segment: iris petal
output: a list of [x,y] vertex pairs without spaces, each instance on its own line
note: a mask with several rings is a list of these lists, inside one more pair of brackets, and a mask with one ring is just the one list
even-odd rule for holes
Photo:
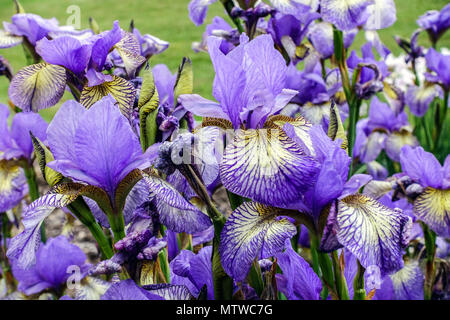
[[28,189],[26,183],[25,177],[21,168],[11,164],[11,162],[4,161],[0,161],[0,212],[4,212],[11,209],[20,203],[21,200],[26,196]]
[[285,244],[285,240],[291,238],[296,232],[296,227],[286,219],[278,219],[278,210],[255,202],[246,202],[235,210],[228,219],[223,229],[221,236],[221,242],[219,247],[222,264],[225,271],[237,281],[242,281],[246,276],[254,259],[260,255],[262,259],[269,257],[281,252]]
[[368,5],[373,2],[369,0],[322,0],[320,4],[322,17],[326,21],[332,23],[341,30],[348,30],[353,28],[365,22],[364,20],[368,18],[366,9]]
[[0,30],[0,49],[4,49],[13,47],[18,45],[22,43],[23,39],[23,37],[14,35],[8,32],[6,32],[2,30]]
[[45,63],[39,63],[22,68],[14,77],[11,82],[8,92],[10,98],[13,103],[24,111],[36,111],[53,106],[61,99],[64,93],[66,84],[66,70],[62,67]]
[[120,77],[113,76],[113,80],[108,82],[103,82],[102,84],[91,87],[85,87],[82,92],[80,99],[80,103],[87,108],[89,108],[104,97],[110,94],[117,101],[120,109],[122,113],[129,119],[130,119],[132,112],[132,107],[134,103],[136,95],[136,91],[133,85],[128,81]]
[[226,147],[220,167],[220,176],[225,187],[232,192],[265,204],[282,207],[286,207],[294,201],[300,198],[302,192],[312,185],[316,172],[317,166],[315,160],[305,154],[303,150],[281,130],[272,129],[264,130],[238,130],[232,142]]
[[154,176],[143,174],[144,180],[147,184],[151,192],[150,199],[156,202],[157,211],[159,212],[161,222],[169,229],[176,232],[182,232],[193,233],[207,229],[211,224],[209,217],[202,212],[184,198],[178,191],[165,181]]
[[397,209],[393,210],[372,199],[362,195],[353,195],[345,198],[338,203],[338,212],[336,217],[337,237],[338,241],[356,256],[364,267],[368,267],[374,265],[378,266],[383,274],[390,273],[398,270],[403,267],[402,252],[403,247],[408,243],[409,231],[412,223],[410,218]]
[[441,190],[428,187],[414,202],[414,214],[430,226],[430,228],[443,237],[450,237],[450,189],[446,190]]

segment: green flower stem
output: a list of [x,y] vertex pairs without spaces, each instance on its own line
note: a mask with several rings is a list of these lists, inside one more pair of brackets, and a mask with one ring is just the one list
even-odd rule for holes
[[420,118],[421,123],[424,131],[425,133],[426,141],[428,146],[428,150],[432,150],[434,148],[433,146],[433,142],[430,130],[427,124],[427,122],[424,115],[424,117]]
[[168,261],[167,256],[166,250],[163,250],[158,253],[158,259],[159,265],[166,281],[166,283],[170,283],[170,270]]
[[260,297],[264,289],[264,283],[262,277],[261,270],[259,264],[257,260],[256,259],[253,263],[249,273],[248,278],[249,283],[251,286],[255,291],[259,297]]
[[[447,115],[448,106],[449,98],[449,90],[444,90],[443,110],[440,112],[441,118],[440,116],[437,120],[436,127],[436,137],[434,146],[433,151],[435,151],[438,149],[440,142],[441,134],[444,128],[443,128]],[[439,105],[436,107],[439,108]]]
[[426,256],[426,270],[425,274],[424,295],[424,300],[431,300],[434,280],[435,280],[435,272],[436,272],[435,268],[436,240],[436,233],[430,229],[425,223],[421,222],[421,224],[423,231],[425,240]]
[[359,113],[361,104],[361,100],[357,100],[355,104],[351,103],[350,105],[349,103],[350,113],[349,117],[348,138],[348,153],[351,158],[352,156],[352,160],[350,164],[349,172],[349,176],[350,178],[353,174],[353,167],[354,167],[352,154],[353,156],[353,148],[356,138],[356,125],[358,121],[359,117]]
[[233,280],[225,272],[221,263],[219,249],[221,233],[226,220],[225,216],[217,209],[207,191],[205,186],[197,174],[195,169],[190,165],[183,165],[182,171],[190,185],[194,189],[197,194],[205,203],[207,207],[207,212],[212,221],[214,228],[213,248],[212,259],[213,282],[215,299],[218,300],[231,300],[233,293]]
[[3,277],[4,277],[7,289],[8,294],[16,290],[17,285],[16,281],[12,274],[8,259],[6,255],[7,249],[7,239],[10,238],[9,221],[6,212],[1,212],[0,215],[2,218],[2,236],[3,242],[1,248],[2,248],[1,253],[0,259]]
[[[316,259],[318,260],[313,265],[317,263],[320,267],[320,271],[318,275],[321,274],[321,278],[323,283],[323,289],[321,293],[321,298],[325,300],[328,296],[328,291],[329,290],[335,291],[334,280],[334,276],[332,264],[331,260],[328,254],[324,253],[319,250],[320,245],[320,241],[316,234],[310,231],[311,254],[312,252],[313,260]],[[324,288],[329,288],[325,291]],[[316,256],[316,258],[313,257]]]
[[364,277],[365,269],[360,263],[358,259],[357,262],[358,268],[354,279],[353,282],[354,293],[353,300],[365,300],[366,296],[365,287]]
[[[28,161],[24,160],[22,165],[29,189],[29,194],[32,201],[34,201],[38,199],[40,195],[38,186],[37,181],[37,177],[33,167]],[[43,222],[40,227],[41,239],[42,242],[45,243],[47,239],[46,234],[45,227],[45,223]]]
[[118,213],[115,213],[111,216],[108,218],[114,238],[114,243],[118,242],[119,241],[125,237],[125,224],[123,214],[122,212]]
[[333,265],[334,275],[336,288],[338,296],[340,300],[349,300],[349,296],[346,279],[344,275],[343,271],[339,262],[339,259],[337,251],[333,251],[331,254],[331,257]]
[[77,198],[75,201],[68,205],[68,209],[88,228],[95,239],[103,256],[107,259],[111,258],[114,254],[110,243],[103,231],[101,227],[96,221],[88,206],[82,198]]

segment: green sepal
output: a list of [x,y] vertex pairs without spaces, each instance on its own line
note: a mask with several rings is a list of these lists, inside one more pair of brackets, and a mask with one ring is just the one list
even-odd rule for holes
[[54,156],[46,146],[36,137],[30,132],[30,134],[34,148],[36,157],[38,161],[39,166],[44,179],[49,185],[51,187],[53,187],[64,179],[63,175],[47,166],[47,163],[54,161]]
[[192,63],[189,58],[184,57],[179,67],[176,82],[174,88],[174,103],[176,106],[177,102],[178,96],[184,94],[193,94],[193,74]]
[[148,65],[147,65],[144,71],[142,86],[138,103],[140,123],[140,135],[141,145],[144,151],[156,142],[156,138],[158,130],[156,123],[156,119],[158,112],[159,98],[152,72]]
[[336,104],[332,101],[330,108],[330,118],[328,131],[328,135],[333,141],[337,139],[341,139],[342,141],[341,148],[348,151],[348,142],[346,133],[340,115],[339,111]]
[[117,213],[121,214],[123,210],[125,205],[126,199],[129,193],[138,181],[142,180],[142,175],[140,169],[135,169],[127,174],[123,180],[121,180],[115,192],[114,206],[115,206]]

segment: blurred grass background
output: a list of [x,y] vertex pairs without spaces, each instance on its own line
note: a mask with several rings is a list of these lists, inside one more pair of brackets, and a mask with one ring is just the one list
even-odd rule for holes
[[[194,71],[194,89],[196,93],[208,98],[212,98],[212,81],[214,77],[214,72],[209,57],[206,53],[194,53],[191,48],[192,42],[201,40],[206,25],[197,27],[189,20],[187,7],[190,0],[104,0],[100,1],[88,0],[20,0],[27,13],[34,13],[46,18],[56,17],[63,26],[71,14],[66,12],[69,6],[76,5],[80,7],[82,28],[88,28],[88,20],[91,15],[98,23],[102,30],[110,29],[114,20],[119,20],[122,28],[127,29],[132,18],[136,26],[143,34],[148,33],[166,41],[170,42],[170,47],[162,54],[154,57],[149,61],[152,66],[161,63],[165,63],[174,74],[183,56],[187,56],[192,59]],[[417,28],[416,19],[427,10],[440,10],[447,4],[448,0],[395,0],[397,9],[397,22],[388,29],[380,31],[380,36],[385,43],[395,54],[399,54],[400,50],[393,39],[394,34],[409,38],[412,32]],[[0,54],[9,60],[15,72],[26,64],[22,46],[0,50]],[[14,11],[13,0],[0,0],[0,21],[9,21]],[[217,15],[227,18],[221,3],[215,3],[209,7],[206,23],[210,23],[213,17]],[[5,77],[0,77],[0,103],[6,103],[8,99],[7,93],[8,83]],[[40,112],[48,121],[56,111],[60,104]],[[440,41],[439,46],[450,47],[450,31]],[[352,48],[359,48],[364,41],[364,35],[360,32]],[[428,45],[426,34],[422,34],[419,40],[421,44]],[[67,92],[64,99],[70,99],[71,95]]]

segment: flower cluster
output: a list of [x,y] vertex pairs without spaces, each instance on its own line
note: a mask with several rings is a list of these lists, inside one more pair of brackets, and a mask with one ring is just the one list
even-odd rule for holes
[[[450,82],[450,54],[435,47],[450,25],[450,6],[421,15],[411,39],[395,38],[405,55],[396,58],[379,38],[377,30],[388,28],[397,20],[394,0],[220,0],[233,26],[221,17],[214,17],[200,40],[192,45],[197,54],[208,53],[215,72],[212,94],[215,102],[194,93],[192,61],[184,57],[175,75],[164,65],[150,66],[151,57],[166,50],[170,44],[149,34],[143,34],[132,24],[127,32],[115,20],[111,30],[101,31],[93,19],[89,29],[78,30],[27,12],[16,2],[17,12],[0,32],[0,49],[23,45],[30,63],[14,74],[7,61],[0,57],[0,74],[9,78],[9,106],[0,105],[0,184],[1,250],[0,297],[8,299],[199,300],[249,300],[448,299],[450,216],[450,146],[447,141]],[[75,221],[88,231],[99,254],[89,258],[76,244]],[[217,1],[191,0],[188,7],[189,17],[197,26],[204,24],[209,6]],[[61,235],[47,238],[46,226],[56,210],[66,217]],[[37,112],[57,104],[68,90],[74,98],[63,103],[48,125]],[[357,33],[364,33],[366,40],[359,53],[351,48]],[[419,46],[418,35],[427,32],[432,47]]]

